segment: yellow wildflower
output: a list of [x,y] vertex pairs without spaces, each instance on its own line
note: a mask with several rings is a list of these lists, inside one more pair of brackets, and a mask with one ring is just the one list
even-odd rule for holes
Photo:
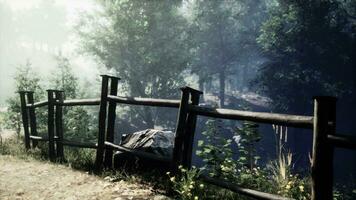
[[198,200],[199,199],[197,195],[196,197],[195,195],[194,200]]
[[299,189],[301,192],[304,192],[304,187],[305,186],[301,185],[300,184]]
[[175,181],[175,176],[174,176],[170,178],[170,181],[173,182]]

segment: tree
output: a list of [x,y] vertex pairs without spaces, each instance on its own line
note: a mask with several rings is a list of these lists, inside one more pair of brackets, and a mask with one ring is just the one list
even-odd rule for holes
[[260,21],[259,17],[263,15],[263,7],[264,5],[262,1],[204,1],[196,0],[192,10],[193,14],[193,24],[196,52],[196,58],[192,65],[192,71],[199,75],[199,80],[200,90],[203,90],[203,84],[211,82],[216,75],[219,82],[219,90],[220,106],[223,107],[225,100],[226,80],[233,74],[246,71],[245,65],[251,65],[247,62],[256,58],[255,54],[257,45],[255,40],[258,27]]
[[[44,93],[40,84],[40,79],[38,75],[32,70],[30,61],[27,61],[25,64],[18,67],[14,77],[16,86],[16,93],[19,91],[34,91],[34,101],[38,101],[41,97],[42,98]],[[8,106],[7,112],[5,116],[6,127],[10,129],[15,130],[15,131],[19,137],[21,132],[22,126],[21,107],[19,95],[17,94],[14,96],[9,98],[6,102]],[[43,127],[43,118],[39,117],[38,121],[40,122],[38,127]],[[44,115],[39,115],[42,116]]]
[[[134,96],[149,97],[158,97],[168,98],[177,97],[179,93],[178,88],[183,85],[182,71],[186,68],[190,58],[189,45],[185,42],[188,37],[185,28],[185,19],[180,15],[179,11],[180,1],[137,1],[131,0],[125,1],[121,0],[119,1],[106,1],[99,3],[103,11],[82,18],[82,22],[78,24],[78,33],[82,41],[82,48],[83,52],[88,53],[96,57],[105,67],[115,69],[117,74],[121,78],[127,89],[127,93]],[[142,117],[147,127],[153,128],[154,124],[154,118],[158,117],[153,115],[151,108],[146,108],[138,110],[138,115]]]
[[271,6],[269,19],[263,24],[258,41],[270,61],[267,65],[261,68],[260,75],[257,79],[258,84],[267,95],[273,99],[275,109],[284,111],[299,112],[305,113],[306,108],[310,107],[311,103],[311,97],[315,95],[328,95],[344,97],[356,91],[352,86],[355,75],[355,68],[353,64],[355,60],[354,53],[354,39],[348,27],[350,23],[347,13],[342,7],[340,2],[335,0],[319,1],[302,1],[291,0],[287,1],[280,1],[275,5]]
[[53,75],[51,80],[51,84],[54,89],[66,91],[65,92],[66,99],[67,98],[75,99],[78,95],[78,86],[79,88],[78,78],[73,74],[68,58],[61,56],[57,56],[56,59],[57,63],[57,67],[55,71],[52,73]]
[[[63,127],[66,138],[75,138],[76,140],[80,140],[93,139],[95,135],[92,128],[92,121],[93,116],[89,114],[88,110],[82,107],[75,106],[77,107],[65,107],[63,111],[63,123]],[[77,77],[73,73],[71,69],[71,65],[69,61],[66,57],[62,56],[56,56],[57,66],[56,70],[52,73],[53,77],[51,78],[50,83],[54,89],[60,90],[64,91],[65,98],[74,99],[82,97],[79,85],[79,81]]]

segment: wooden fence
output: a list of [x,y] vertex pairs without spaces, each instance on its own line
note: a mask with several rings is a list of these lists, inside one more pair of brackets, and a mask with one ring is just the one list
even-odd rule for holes
[[[180,164],[187,168],[191,168],[192,150],[197,119],[198,115],[216,118],[251,121],[260,123],[275,124],[286,126],[309,129],[313,129],[312,176],[312,200],[333,200],[333,153],[335,147],[356,149],[356,137],[335,134],[336,110],[336,97],[314,97],[314,116],[304,116],[257,112],[244,111],[228,109],[210,108],[199,106],[199,98],[202,92],[188,87],[181,88],[181,100],[123,97],[117,96],[117,89],[119,78],[102,74],[101,98],[97,99],[64,100],[64,92],[57,90],[47,90],[48,96],[47,101],[34,102],[33,91],[20,91],[22,117],[25,137],[25,145],[27,149],[31,148],[31,141],[34,148],[39,140],[48,142],[50,160],[64,159],[63,146],[69,146],[96,149],[95,169],[99,172],[103,166],[112,167],[113,150],[127,152],[136,156],[156,160],[162,162],[170,163],[175,172]],[[116,104],[124,104],[148,106],[178,108],[178,116],[172,157],[162,157],[153,154],[131,149],[113,143],[114,137],[114,125],[116,114]],[[63,106],[99,106],[99,126],[97,143],[70,141],[63,138]],[[258,199],[289,199],[280,196],[243,188],[223,180],[218,180],[202,175],[201,179],[209,183]],[[35,108],[47,106],[48,110],[48,132],[47,137],[38,137],[37,130]]]

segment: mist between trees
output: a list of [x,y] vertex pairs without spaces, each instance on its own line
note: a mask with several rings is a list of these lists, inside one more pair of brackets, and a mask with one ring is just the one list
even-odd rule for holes
[[[342,113],[340,126],[342,130],[356,130],[355,117],[344,112],[356,113],[355,23],[356,2],[351,0],[302,1],[290,0],[257,0],[253,1],[239,0],[203,1],[199,0],[141,1],[122,0],[118,1],[94,1],[96,7],[92,12],[82,13],[69,31],[76,36],[76,55],[94,59],[96,66],[101,66],[122,79],[120,86],[120,95],[161,98],[179,98],[179,87],[190,85],[204,92],[202,103],[222,107],[303,114],[309,114],[312,110],[312,97],[318,95],[338,96],[340,104],[338,112]],[[54,32],[63,33],[63,29],[59,29],[65,22],[61,9],[54,4],[42,2],[39,7],[46,16],[27,12],[28,19],[15,17],[22,16],[11,12],[4,3],[0,3],[0,25],[7,24],[5,29],[0,29],[0,45],[15,48],[1,48],[1,58],[27,55],[22,52],[16,55],[16,41],[26,40],[34,50],[37,43],[46,44],[49,50],[45,53],[56,55],[52,63],[54,67],[53,74],[46,84],[39,83],[44,79],[31,70],[30,64],[35,65],[40,64],[40,52],[26,63],[26,58],[16,63],[10,63],[18,58],[6,61],[0,61],[0,67],[3,71],[10,64],[27,63],[20,66],[15,78],[17,90],[34,90],[37,100],[45,97],[43,91],[48,88],[65,90],[67,98],[93,97],[98,95],[99,89],[93,90],[86,88],[100,84],[93,80],[81,87],[71,68],[71,57],[60,55],[58,47],[66,36],[56,36]],[[159,127],[174,130],[176,116],[169,111],[144,108],[134,108],[122,106],[118,112],[119,119],[125,119],[126,123],[121,134],[145,128]],[[74,136],[84,131],[88,134],[87,138],[94,138],[96,111],[81,108],[65,110],[65,115],[71,115],[66,122],[67,132]],[[19,109],[17,96],[7,100],[8,110],[14,113]],[[9,116],[14,124],[8,125],[20,131],[19,115]],[[305,142],[310,143],[310,138],[300,136],[291,146]],[[35,27],[27,24],[29,18],[37,22]],[[119,120],[117,124],[122,127],[125,123]],[[350,162],[356,164],[354,155]],[[8,25],[7,21],[15,22]]]

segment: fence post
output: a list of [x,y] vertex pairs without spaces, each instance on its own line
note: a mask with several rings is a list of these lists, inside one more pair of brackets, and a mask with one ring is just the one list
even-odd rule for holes
[[55,132],[54,127],[54,106],[55,102],[54,95],[54,90],[47,90],[48,96],[48,119],[47,123],[48,131],[48,141],[49,155],[50,161],[54,162],[56,157],[55,153],[55,149],[54,132]]
[[[184,167],[189,169],[191,168],[192,154],[194,139],[195,129],[196,127],[197,115],[194,113],[189,112],[188,115],[187,119],[186,128],[184,135],[184,139],[183,160],[183,165]],[[194,105],[198,105],[200,96],[203,92],[190,88],[186,88],[190,91],[191,99],[191,104]]]
[[26,98],[27,91],[19,91],[20,97],[21,107],[21,111],[23,124],[24,132],[25,146],[27,150],[30,149],[30,138],[28,116],[28,112]]
[[185,87],[181,89],[182,93],[181,95],[181,99],[178,116],[176,131],[174,145],[173,150],[172,169],[173,171],[177,171],[179,165],[181,165],[183,160],[183,148],[184,134],[186,126],[186,122],[188,113],[189,99],[189,89]]
[[[30,135],[38,136],[37,129],[37,123],[36,119],[35,108],[31,107],[27,109],[29,109],[29,113],[30,129]],[[34,92],[31,91],[27,93],[27,99],[29,104],[33,104],[34,102]],[[32,147],[35,148],[37,146],[38,142],[39,141],[33,140],[32,141]]]
[[102,79],[101,96],[100,106],[99,115],[99,123],[97,151],[96,153],[95,168],[96,172],[98,172],[102,169],[102,165],[105,148],[105,136],[107,108],[107,104],[108,86],[108,80],[109,76],[105,75],[101,75]]
[[[114,141],[115,117],[116,119],[116,103],[114,102],[109,102],[108,110],[107,129],[106,141],[113,143]],[[112,167],[112,163],[113,151],[111,148],[106,148],[105,153],[104,166],[108,168],[110,168]],[[120,79],[121,78],[114,77],[110,77],[110,95],[112,95],[116,96],[117,94],[118,86],[118,82]]]
[[63,140],[63,107],[61,104],[63,103],[64,97],[64,91],[55,91],[55,97],[57,101],[55,113],[55,123],[57,140],[56,143],[57,156],[62,160],[60,161],[64,161],[64,157]]
[[311,168],[312,178],[312,200],[333,200],[333,146],[327,142],[327,135],[331,135],[335,134],[336,110],[336,98],[334,97],[320,96],[322,97],[314,97],[314,114],[313,137],[313,141],[312,164]]

